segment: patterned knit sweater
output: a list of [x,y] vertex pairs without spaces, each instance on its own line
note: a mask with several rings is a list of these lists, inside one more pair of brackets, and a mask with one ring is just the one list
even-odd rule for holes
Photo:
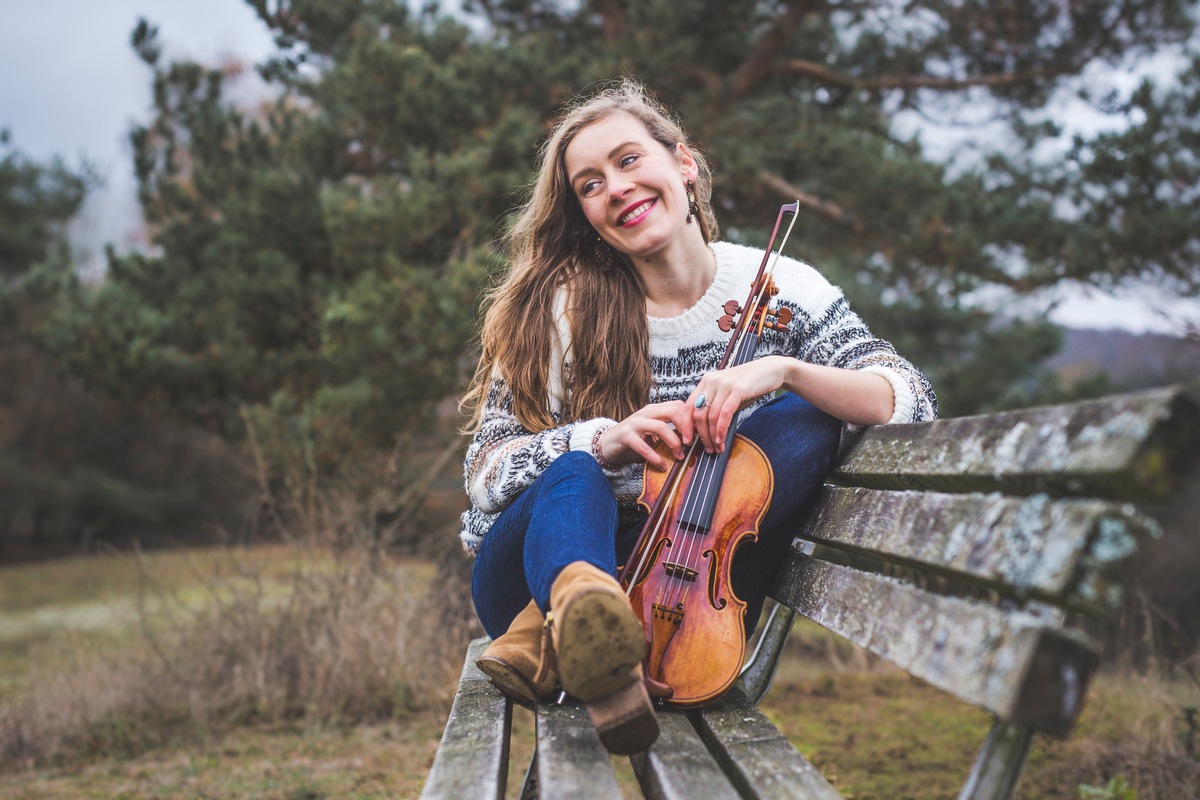
[[[764,331],[755,357],[784,354],[812,363],[876,373],[887,379],[894,392],[894,413],[890,422],[926,421],[937,417],[937,402],[927,378],[885,341],[874,337],[860,318],[851,310],[843,294],[810,265],[781,257],[773,275],[780,292],[775,300],[795,314],[787,332]],[[556,427],[533,434],[521,426],[513,412],[511,390],[497,372],[486,395],[480,425],[465,456],[465,488],[473,507],[462,515],[461,540],[468,551],[474,553],[497,515],[540,475],[556,457],[573,449],[591,452],[595,435],[616,421],[604,418],[563,422]],[[717,366],[731,335],[715,325],[727,300],[743,301],[761,262],[762,250],[718,241],[712,245],[717,267],[711,286],[695,305],[674,318],[649,317],[649,345],[653,383],[648,403],[686,399],[703,375]],[[571,334],[563,294],[557,305],[558,340],[552,350],[549,409],[558,423],[565,407],[563,373],[569,371]],[[625,519],[636,510],[636,500],[641,490],[641,464],[630,464],[607,472]]]

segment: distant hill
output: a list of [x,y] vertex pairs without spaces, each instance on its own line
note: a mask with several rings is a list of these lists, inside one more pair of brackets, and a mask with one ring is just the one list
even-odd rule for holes
[[1142,388],[1170,383],[1200,380],[1200,339],[1175,337],[1158,334],[1138,334],[1117,330],[1066,328],[1064,332],[1064,344],[1061,351],[1046,362],[1046,366],[1058,374],[1065,384],[1102,372],[1107,372],[1114,385],[1128,388]]

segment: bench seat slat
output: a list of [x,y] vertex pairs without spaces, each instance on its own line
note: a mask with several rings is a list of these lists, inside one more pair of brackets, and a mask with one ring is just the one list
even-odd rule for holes
[[[537,776],[539,796],[547,799],[580,797],[619,800],[623,797],[612,768],[609,754],[601,743],[585,708],[575,700],[566,704],[540,703],[537,708]],[[587,792],[580,793],[584,786]]]
[[1043,493],[1022,499],[995,494],[958,494],[838,487],[825,485],[800,534],[802,538],[881,558],[933,569],[940,573],[1027,595],[1102,617],[1119,612],[1123,600],[1122,579],[1139,549],[1162,533],[1156,523],[1128,505],[1094,500],[1052,499]]
[[689,713],[700,736],[726,772],[730,774],[743,797],[767,800],[840,800],[841,796],[816,768],[801,755],[790,742],[749,700],[739,688],[733,688],[716,702]]
[[740,800],[741,796],[733,787],[716,762],[698,738],[686,715],[682,711],[659,711],[660,736],[649,751],[632,756],[631,760],[645,796],[649,800],[695,800],[700,797],[709,800]]
[[1194,454],[1200,445],[1200,405],[1187,389],[1176,386],[1070,404],[924,423],[874,426],[849,441],[833,474],[835,482],[872,488],[913,489],[959,492],[974,491],[1031,494],[1039,492],[1066,495],[1083,495],[1138,502],[1164,501],[1195,464]]
[[511,703],[491,685],[474,663],[490,641],[485,637],[471,642],[467,652],[464,669],[432,768],[421,795],[421,800],[456,800],[463,797],[503,798],[507,776],[511,714]]
[[798,612],[927,682],[1001,717],[1026,722],[1039,731],[1061,737],[1068,733],[1082,705],[1083,696],[1098,661],[1097,647],[1077,634],[1059,630],[1029,612],[1007,612],[981,602],[930,593],[898,580],[815,559],[794,551],[782,573],[773,596]]

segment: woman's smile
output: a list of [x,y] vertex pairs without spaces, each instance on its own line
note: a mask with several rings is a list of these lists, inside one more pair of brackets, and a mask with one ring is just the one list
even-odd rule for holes
[[626,227],[638,224],[642,221],[651,209],[655,206],[657,201],[651,200],[646,200],[636,204],[621,214],[617,221],[618,226]]

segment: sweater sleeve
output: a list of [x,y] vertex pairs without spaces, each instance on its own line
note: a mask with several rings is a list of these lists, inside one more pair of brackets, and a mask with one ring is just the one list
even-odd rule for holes
[[472,505],[481,512],[491,514],[503,510],[559,456],[571,450],[581,450],[591,453],[594,436],[609,426],[616,424],[614,420],[600,418],[563,424],[537,433],[530,432],[521,425],[513,411],[512,393],[502,377],[495,376],[487,394],[480,425],[467,448],[464,465],[465,488]]
[[923,373],[898,353],[892,344],[873,335],[861,318],[851,309],[848,302],[839,290],[820,277],[829,300],[820,313],[809,317],[799,334],[796,354],[805,361],[877,374],[889,381],[894,395],[894,413],[888,423],[929,421],[937,417],[937,400],[929,381]]

